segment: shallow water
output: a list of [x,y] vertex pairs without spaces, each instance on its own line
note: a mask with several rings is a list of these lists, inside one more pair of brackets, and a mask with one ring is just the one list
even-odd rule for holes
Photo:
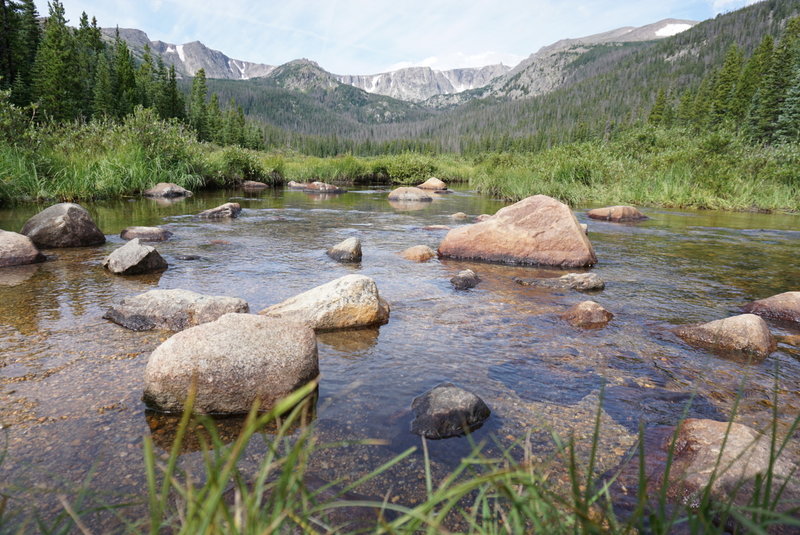
[[[358,477],[419,440],[408,432],[411,399],[442,381],[454,382],[479,394],[494,412],[475,436],[499,450],[535,427],[534,448],[545,457],[552,448],[546,433],[573,434],[584,448],[592,429],[600,389],[605,383],[606,407],[598,471],[614,468],[633,444],[640,419],[648,425],[675,423],[689,399],[694,399],[689,415],[725,419],[741,391],[737,421],[760,427],[770,420],[777,385],[779,420],[789,422],[800,410],[800,350],[793,339],[800,331],[773,325],[779,349],[760,365],[736,362],[683,345],[669,330],[677,324],[709,321],[735,314],[746,301],[798,288],[800,268],[796,258],[800,215],[645,210],[650,220],[632,226],[589,221],[580,208],[577,219],[588,224],[599,262],[593,270],[606,281],[607,289],[595,295],[521,287],[512,277],[558,276],[560,271],[456,261],[406,262],[397,253],[418,243],[435,247],[447,231],[422,229],[430,225],[461,225],[448,216],[461,210],[472,216],[497,211],[504,203],[461,190],[423,207],[394,207],[386,201],[386,191],[362,189],[335,196],[276,190],[256,194],[237,191],[207,193],[172,203],[137,198],[86,205],[110,240],[102,247],[46,251],[51,259],[42,265],[0,269],[0,440],[8,442],[0,471],[0,492],[9,495],[6,517],[15,526],[37,510],[54,523],[58,491],[74,499],[81,484],[95,490],[94,503],[116,503],[143,492],[142,437],[152,432],[157,444],[167,444],[173,422],[147,413],[141,401],[143,371],[150,351],[169,336],[169,332],[131,332],[101,318],[112,300],[154,289],[184,288],[203,293],[245,298],[253,312],[350,272],[371,276],[392,308],[390,323],[376,329],[319,335],[321,378],[316,418],[320,441],[378,438],[388,446],[357,446],[318,454],[310,470],[322,480]],[[171,266],[164,274],[123,278],[108,274],[101,267],[102,258],[122,243],[118,232],[131,225],[161,225],[175,233],[169,241],[155,245]],[[361,492],[414,504],[424,493],[420,456],[415,456]],[[616,315],[604,330],[578,332],[557,317],[560,312],[590,297]],[[429,442],[436,475],[446,473],[471,447],[466,438]],[[360,266],[337,265],[324,254],[326,248],[352,235],[361,238],[365,255]],[[231,200],[245,208],[240,219],[227,222],[201,221],[190,215]],[[17,231],[40,207],[22,206],[0,211],[0,228]],[[483,279],[476,289],[454,291],[448,279],[467,266]],[[90,519],[106,529],[116,522],[110,514]],[[256,464],[261,450],[256,443],[249,451],[248,461]],[[180,260],[182,255],[199,255],[199,260]]]

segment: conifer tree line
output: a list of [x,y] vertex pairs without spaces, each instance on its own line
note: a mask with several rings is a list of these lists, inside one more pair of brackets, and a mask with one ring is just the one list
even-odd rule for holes
[[21,107],[31,106],[35,117],[44,122],[88,121],[95,118],[121,119],[131,114],[136,106],[154,109],[160,119],[185,121],[196,131],[199,140],[262,149],[264,134],[260,128],[245,120],[243,111],[232,99],[223,110],[216,95],[209,97],[203,69],[196,73],[188,106],[179,87],[174,66],[167,68],[160,56],[156,58],[146,46],[141,63],[137,63],[127,44],[117,35],[112,44],[105,44],[95,18],[82,14],[77,28],[68,27],[63,4],[58,0],[48,2],[49,14],[42,24],[33,0],[0,0],[0,90],[10,90],[12,103]]
[[677,125],[694,127],[699,130],[718,129],[733,130],[747,135],[752,141],[765,144],[800,142],[800,17],[791,18],[777,43],[771,35],[766,35],[749,58],[745,58],[742,49],[735,43],[728,48],[723,65],[709,72],[702,80],[697,88],[683,90],[676,99],[664,87],[659,90],[648,119],[651,124],[667,126]]

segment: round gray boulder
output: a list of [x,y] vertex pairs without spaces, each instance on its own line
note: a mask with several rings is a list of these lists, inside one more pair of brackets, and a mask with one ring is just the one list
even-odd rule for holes
[[359,263],[362,259],[362,252],[361,241],[355,237],[351,237],[328,249],[326,254],[334,260],[344,263]]
[[70,203],[60,203],[49,207],[29,219],[22,228],[21,234],[28,236],[37,247],[46,248],[57,248],[91,246],[103,244],[106,240],[104,235],[94,222],[89,212],[78,204]]
[[0,267],[6,267],[30,264],[44,261],[45,257],[39,251],[33,243],[31,239],[21,234],[0,230]]
[[462,435],[479,427],[490,415],[491,411],[484,401],[475,394],[449,383],[442,383],[425,393],[415,398],[412,403],[412,410],[415,417],[411,424],[410,429],[412,433],[432,439],[439,439]]
[[167,263],[154,247],[142,245],[139,239],[135,238],[113,252],[103,260],[103,267],[115,274],[124,275],[134,275],[158,272],[166,270],[169,267]]

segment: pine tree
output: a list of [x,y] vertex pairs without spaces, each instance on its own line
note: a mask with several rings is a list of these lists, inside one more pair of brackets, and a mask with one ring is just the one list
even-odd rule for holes
[[660,125],[664,122],[667,105],[667,99],[666,92],[662,87],[658,93],[653,107],[647,121],[656,126]]
[[733,118],[734,99],[742,70],[743,60],[743,55],[741,49],[734,43],[729,48],[723,65],[716,78],[716,83],[713,89],[713,97],[710,120],[712,125],[716,126],[720,125],[724,122]]
[[205,70],[201,68],[197,72],[193,81],[192,86],[189,104],[189,113],[188,117],[189,123],[197,133],[198,137],[201,141],[209,140],[207,124],[207,105],[206,101],[208,92],[206,82]]
[[24,106],[30,103],[32,99],[32,73],[37,51],[41,40],[41,28],[38,20],[39,16],[33,0],[21,0],[19,4],[18,23],[14,45],[17,68],[16,78],[12,90],[12,102],[19,106]]
[[43,36],[36,57],[33,69],[33,96],[45,116],[57,121],[71,120],[78,115],[78,106],[80,99],[80,83],[78,77],[78,64],[75,50],[76,46],[73,32],[67,27],[63,5],[57,0],[53,0],[49,5],[49,16],[46,21]]
[[115,116],[116,111],[116,107],[114,99],[114,92],[112,80],[112,76],[107,54],[103,53],[99,55],[95,79],[93,87],[93,116],[98,117],[102,116],[109,117]]
[[16,77],[16,68],[14,54],[14,44],[17,28],[17,15],[15,7],[10,1],[4,0],[0,0],[0,89],[8,88],[14,81]]
[[208,139],[212,140],[218,143],[224,143],[223,118],[219,103],[219,96],[214,92],[211,97],[211,100],[207,107],[206,124]]
[[178,90],[176,71],[172,64],[169,69],[168,83],[165,89],[165,108],[166,116],[170,118],[184,119],[186,115],[183,94]]
[[104,48],[100,31],[94,18],[90,24],[87,14],[83,12],[80,20],[79,27],[76,33],[76,50],[79,72],[79,79],[81,88],[79,105],[80,113],[87,118],[91,116],[94,106],[94,84],[99,57]]
[[135,106],[138,102],[135,69],[133,57],[127,45],[119,36],[119,31],[117,30],[113,53],[112,84],[115,101],[115,115],[120,118],[124,117],[132,113]]
[[790,87],[786,95],[776,126],[776,140],[780,142],[796,142],[800,141],[800,63],[796,63],[794,70],[794,76]]
[[759,84],[769,70],[771,62],[774,44],[771,36],[767,35],[762,40],[746,64],[736,88],[731,107],[731,115],[735,122],[741,121],[746,118],[750,110],[752,101]]
[[137,94],[137,103],[145,107],[156,107],[157,94],[156,81],[157,71],[149,45],[145,44],[143,52],[142,62],[140,63],[135,75]]

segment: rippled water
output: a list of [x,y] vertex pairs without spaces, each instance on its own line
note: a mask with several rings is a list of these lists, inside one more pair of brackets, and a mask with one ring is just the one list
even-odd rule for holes
[[[475,435],[498,450],[533,428],[534,447],[546,455],[549,431],[576,436],[581,446],[588,444],[601,385],[608,384],[599,471],[615,467],[634,441],[638,424],[674,423],[691,397],[690,415],[725,419],[741,391],[738,421],[759,427],[771,419],[776,384],[781,422],[794,418],[800,409],[800,331],[772,326],[780,341],[777,351],[761,364],[738,363],[683,345],[669,330],[677,324],[708,321],[735,314],[746,301],[798,288],[797,244],[800,239],[800,216],[644,210],[652,219],[634,226],[588,221],[580,209],[577,218],[588,224],[599,262],[594,269],[607,283],[606,291],[590,296],[616,315],[606,330],[578,332],[557,316],[587,295],[518,286],[512,277],[559,276],[559,271],[455,261],[407,262],[397,254],[411,245],[437,246],[446,231],[423,229],[430,225],[459,225],[448,216],[461,210],[471,216],[495,212],[503,203],[466,192],[450,194],[419,210],[401,211],[386,202],[386,190],[354,190],[342,195],[314,196],[299,192],[269,190],[263,193],[215,192],[172,203],[137,198],[86,205],[110,240],[103,247],[47,251],[52,260],[38,266],[0,269],[0,439],[7,443],[6,457],[0,465],[0,491],[11,496],[7,508],[15,524],[38,508],[47,517],[57,511],[56,490],[73,498],[80,484],[95,490],[94,503],[116,503],[143,492],[142,437],[152,432],[158,444],[167,444],[172,423],[146,413],[141,400],[143,370],[150,351],[169,336],[168,332],[133,333],[101,318],[110,301],[156,288],[180,288],[247,299],[253,312],[350,272],[371,276],[392,307],[390,323],[377,329],[319,335],[321,380],[316,419],[320,440],[375,438],[387,440],[388,446],[362,446],[321,453],[312,462],[311,471],[323,480],[358,477],[418,440],[408,433],[410,400],[440,382],[451,381],[478,393],[494,411],[491,418]],[[123,242],[118,232],[130,225],[163,225],[175,234],[170,241],[156,245],[171,267],[161,275],[122,278],[104,272],[100,260]],[[361,490],[375,496],[391,495],[403,504],[420,500],[424,489],[419,455]],[[465,438],[430,443],[435,474],[443,474],[471,447]],[[324,254],[326,248],[352,235],[361,238],[365,254],[360,266],[337,265]],[[243,204],[241,218],[227,222],[200,221],[191,215],[230,200]],[[40,207],[24,206],[0,211],[0,228],[17,231]],[[476,289],[464,292],[452,289],[448,279],[467,266],[483,279]],[[92,520],[106,527],[116,522],[109,515]],[[249,461],[258,462],[258,444],[249,451]],[[200,255],[198,260],[179,260],[180,255]]]

